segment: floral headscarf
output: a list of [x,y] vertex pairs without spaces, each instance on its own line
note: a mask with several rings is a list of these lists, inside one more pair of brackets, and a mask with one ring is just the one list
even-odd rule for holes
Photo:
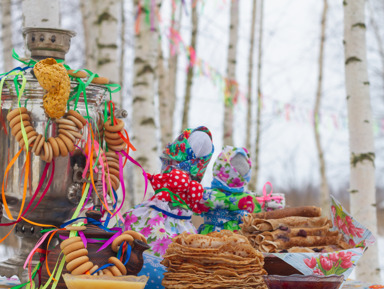
[[217,158],[213,166],[213,180],[211,186],[213,188],[218,188],[226,191],[233,192],[243,192],[245,187],[250,180],[251,174],[251,169],[244,175],[241,175],[231,163],[232,158],[238,154],[242,154],[246,159],[249,165],[249,168],[251,168],[251,161],[248,151],[244,148],[237,148],[230,146],[226,146]]
[[202,126],[195,129],[185,129],[172,143],[168,144],[160,158],[162,162],[162,173],[168,173],[175,168],[180,169],[189,173],[191,179],[196,181],[201,182],[209,162],[212,156],[214,149],[214,147],[212,143],[212,149],[210,153],[206,155],[201,157],[197,157],[192,149],[190,144],[188,141],[190,135],[194,132],[198,131],[205,132],[209,137],[212,142],[212,137],[210,131],[206,127]]
[[186,208],[191,210],[196,213],[201,213],[201,203],[200,201],[203,195],[204,190],[201,184],[196,181],[190,180],[188,175],[186,172],[176,169],[174,169],[169,173],[153,175],[148,174],[149,179],[154,190],[155,190],[155,194],[152,199],[156,198],[162,201],[171,202],[177,204],[181,204],[181,208],[184,204]]

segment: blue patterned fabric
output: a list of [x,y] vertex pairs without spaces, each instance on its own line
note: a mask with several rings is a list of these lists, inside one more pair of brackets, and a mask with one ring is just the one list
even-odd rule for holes
[[161,289],[165,288],[161,285],[164,275],[162,274],[166,272],[166,268],[162,265],[160,263],[162,260],[162,258],[150,254],[146,254],[145,251],[143,255],[144,260],[144,264],[142,269],[139,273],[138,276],[145,275],[149,277],[149,279],[145,288],[146,289]]
[[226,209],[218,209],[204,213],[204,224],[200,225],[198,229],[198,233],[201,233],[209,228],[209,231],[216,231],[218,232],[225,229],[228,230],[229,221],[238,224],[242,224],[242,217],[246,215],[249,211],[245,210],[229,211]]

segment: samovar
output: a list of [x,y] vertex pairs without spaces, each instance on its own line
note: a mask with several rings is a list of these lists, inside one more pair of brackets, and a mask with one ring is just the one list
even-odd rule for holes
[[[85,163],[85,157],[80,153],[76,153],[63,157],[56,157],[55,162],[55,168],[53,180],[45,196],[37,207],[27,216],[28,220],[42,224],[59,225],[70,218],[79,201],[83,180],[81,176]],[[42,28],[26,28],[23,32],[27,42],[27,46],[31,53],[31,58],[37,61],[50,57],[64,60],[65,55],[69,50],[71,39],[76,33],[66,30]],[[5,80],[1,95],[0,136],[0,183],[2,183],[7,165],[20,149],[18,141],[10,134],[9,124],[6,118],[8,111],[18,106],[17,93],[13,75]],[[47,93],[39,84],[31,68],[23,72],[26,79],[25,89],[20,101],[29,110],[33,126],[37,132],[42,134],[46,133],[48,137],[57,135],[57,126],[55,122],[48,123],[48,118],[44,112],[43,105],[43,96]],[[27,280],[27,271],[22,268],[29,253],[41,236],[40,232],[42,228],[36,225],[22,221],[15,226],[15,232],[21,241],[21,248],[17,255],[0,264],[0,275],[10,276],[17,275],[23,281]],[[24,165],[27,156],[23,151],[9,172],[5,184],[5,194],[7,203],[13,218],[17,218],[22,203],[24,180],[23,174],[25,170]],[[86,93],[89,115],[92,119],[91,123],[93,128],[99,120],[101,107],[107,93],[107,87],[90,83],[86,88]],[[31,153],[30,172],[30,177],[25,204],[28,204],[40,181],[46,163]],[[86,113],[84,98],[80,97],[77,109],[84,117]],[[47,184],[49,176],[53,171],[51,166],[39,194],[31,208],[33,208]],[[79,146],[84,145],[87,139],[87,133],[85,130]],[[3,210],[3,223],[11,222],[7,216]],[[71,81],[71,91],[79,84],[75,81]],[[22,78],[18,78],[17,83],[21,84]]]

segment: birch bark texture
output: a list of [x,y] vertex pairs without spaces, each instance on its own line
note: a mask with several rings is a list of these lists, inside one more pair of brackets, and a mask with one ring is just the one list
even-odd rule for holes
[[257,100],[256,123],[256,132],[255,155],[254,153],[255,159],[254,163],[252,167],[253,170],[251,180],[249,184],[249,188],[252,192],[257,190],[259,170],[260,149],[261,127],[261,122],[262,92],[262,57],[263,35],[263,28],[264,6],[264,0],[260,0],[259,15],[259,36],[258,55],[257,78]]
[[[192,92],[194,68],[193,64],[190,62],[187,73],[186,82],[185,95],[183,111],[182,124],[182,129],[184,129],[188,127],[189,115],[190,109],[190,105]],[[191,43],[190,47],[196,52],[197,44],[198,22],[197,4],[193,1],[191,1],[192,9],[192,14],[191,18],[192,24],[191,39]]]
[[[375,159],[373,130],[367,64],[365,12],[365,0],[344,0],[344,40],[345,72],[349,129],[350,157],[350,202],[352,215],[360,222],[364,222],[374,235],[377,235],[376,197],[375,192]],[[374,282],[379,282],[380,276],[378,257],[378,248],[376,244],[368,249],[357,265],[356,275],[359,280]]]
[[255,36],[256,20],[257,4],[256,0],[253,0],[252,9],[251,31],[250,36],[250,44],[248,60],[248,80],[247,87],[248,91],[247,104],[247,115],[246,138],[246,148],[251,152],[252,146],[252,104],[253,104],[252,99],[252,93],[253,71],[253,67]]
[[[145,6],[140,6],[141,11],[139,13],[140,29],[135,36],[135,49],[132,97],[132,142],[135,146],[137,150],[133,155],[135,159],[139,162],[148,173],[157,173],[159,170],[159,165],[158,146],[156,134],[155,111],[154,99],[157,92],[155,83],[157,75],[156,75],[158,56],[158,43],[159,39],[158,24],[154,23],[152,31],[150,26],[145,21],[145,14],[151,12],[146,10]],[[133,172],[134,184],[134,204],[138,204],[143,199],[144,191],[144,179],[141,169],[136,167]],[[139,0],[134,1],[136,12],[139,7]],[[160,7],[160,1],[156,1],[157,7]]]
[[12,40],[12,25],[11,4],[12,4],[11,0],[4,0],[0,2],[1,14],[1,18],[2,38],[1,40],[3,48],[3,70],[6,72],[11,70],[14,68],[12,54],[13,45]]
[[56,28],[60,28],[60,19],[59,0],[23,0],[22,3],[23,27],[33,27]]
[[[236,81],[236,74],[237,52],[238,31],[239,23],[239,1],[230,1],[230,16],[229,39],[228,49],[227,64],[227,78],[231,81]],[[229,95],[225,96],[224,103],[223,133],[223,145],[233,145],[233,132],[234,110],[234,106],[233,99],[229,99],[233,96],[232,89],[227,89]]]
[[[169,41],[169,54],[168,65],[166,65],[162,49],[161,43],[159,43],[159,59],[158,68],[159,74],[158,81],[160,121],[161,137],[161,144],[163,149],[172,140],[174,123],[173,118],[175,107],[176,98],[177,76],[178,52],[171,41]],[[179,31],[181,19],[182,5],[181,3],[177,4],[175,3],[172,8],[171,34],[173,30]]]
[[[120,78],[120,73],[119,68],[120,64],[120,55],[117,43],[119,36],[119,28],[121,12],[121,0],[88,0],[84,1],[81,1],[81,7],[83,18],[86,58],[86,67],[93,72],[110,79],[110,83],[121,83]],[[116,92],[113,96],[113,100],[119,109],[122,103],[121,94]]]
[[326,174],[326,165],[324,156],[324,152],[321,143],[321,139],[319,123],[319,116],[321,104],[322,95],[323,91],[322,88],[323,84],[324,50],[326,35],[326,24],[327,18],[328,4],[327,0],[323,0],[323,8],[321,20],[320,45],[319,49],[318,68],[318,78],[315,101],[314,110],[314,116],[315,122],[313,127],[314,131],[315,142],[318,155],[319,167],[319,172],[321,180],[320,193],[320,201],[323,215],[328,216],[330,212],[330,198],[329,191],[328,182]]

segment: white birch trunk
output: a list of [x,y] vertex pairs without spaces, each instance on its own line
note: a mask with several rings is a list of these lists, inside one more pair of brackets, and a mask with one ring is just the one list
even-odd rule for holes
[[[364,224],[371,230],[374,235],[377,235],[376,196],[375,193],[375,168],[374,164],[375,158],[371,105],[370,105],[369,82],[367,70],[366,45],[365,4],[365,0],[344,0],[344,32],[345,66],[346,86],[348,110],[351,162],[350,191],[351,212],[356,219]],[[379,273],[378,250],[377,245],[369,248],[359,262],[357,266],[357,276],[360,280],[372,282],[378,282],[380,278]]]
[[[168,143],[172,141],[173,137],[173,133],[174,123],[173,118],[175,109],[177,88],[177,79],[178,63],[179,55],[178,51],[172,55],[171,51],[172,47],[170,43],[169,50],[169,55],[170,55],[168,63],[168,93],[169,95],[168,112],[171,120],[168,127],[162,133],[162,147],[165,147]],[[182,14],[183,8],[181,3],[177,6],[177,10],[173,12],[172,26],[176,31],[180,31],[180,26],[182,19]],[[197,22],[196,25],[197,28]]]
[[[227,62],[227,78],[231,80],[236,80],[236,67],[237,59],[236,61],[237,51],[238,32],[239,20],[239,1],[230,1],[230,21],[229,40]],[[233,118],[234,106],[233,101],[226,99],[224,101],[224,112],[223,143],[225,145],[233,145]]]
[[[108,77],[111,83],[116,83],[120,84],[120,77],[119,68],[121,63],[119,60],[119,54],[117,42],[119,37],[119,21],[121,14],[121,0],[91,0],[81,2],[81,7],[83,18],[84,33],[86,49],[86,64],[87,68],[101,76]],[[115,93],[112,100],[116,103],[117,107],[121,107],[121,102],[120,93]]]
[[22,0],[23,23],[23,27],[33,27],[56,28],[60,28],[60,19],[59,0]]
[[2,22],[1,24],[2,30],[2,35],[3,57],[3,68],[4,72],[10,71],[10,70],[14,68],[12,54],[13,45],[12,40],[12,28],[11,5],[11,0],[4,0],[0,2]]
[[[182,125],[182,129],[184,129],[188,127],[189,116],[190,108],[190,104],[192,92],[193,78],[194,67],[189,65],[187,74],[186,83],[185,97],[183,110]],[[193,6],[193,1],[191,1],[192,7],[192,24],[191,41],[191,45],[190,45],[196,52],[197,43],[198,21],[197,9],[197,5]]]
[[159,52],[158,63],[158,83],[159,105],[160,120],[161,140],[161,147],[163,148],[171,141],[170,139],[172,135],[173,119],[173,109],[171,112],[170,107],[171,95],[168,89],[169,81],[169,72],[167,68],[166,70],[164,58],[162,50],[161,42],[159,42],[158,47]]
[[[173,118],[175,107],[176,97],[177,77],[178,51],[172,55],[172,51],[173,45],[170,40],[169,49],[169,53],[168,66],[166,66],[162,50],[161,43],[159,46],[159,58],[158,67],[159,75],[158,79],[159,83],[159,104],[160,118],[161,140],[161,147],[164,148],[172,139],[174,122]],[[172,19],[171,28],[179,32],[182,8],[181,2],[177,7],[177,9],[172,9]],[[176,15],[177,12],[178,18]]]
[[262,75],[262,48],[263,32],[264,0],[261,0],[259,10],[260,10],[259,15],[259,39],[258,56],[257,79],[257,96],[256,127],[256,132],[255,155],[255,160],[252,169],[253,169],[251,181],[249,184],[249,188],[252,192],[257,190],[259,169],[260,148],[261,126],[261,117],[262,95],[261,79]]
[[315,142],[317,150],[319,163],[319,171],[321,179],[320,197],[322,212],[324,216],[328,216],[330,212],[330,200],[329,189],[326,174],[326,166],[324,157],[324,153],[321,144],[321,139],[318,118],[319,120],[319,115],[321,103],[322,93],[323,74],[324,54],[324,50],[326,26],[326,22],[328,6],[327,0],[324,0],[321,23],[320,46],[318,64],[319,64],[318,71],[318,79],[314,109],[315,122],[314,126],[314,130]]
[[252,9],[251,33],[250,36],[250,44],[248,60],[248,83],[247,87],[248,91],[247,106],[247,115],[246,138],[246,148],[251,151],[252,147],[251,148],[252,141],[251,143],[252,129],[252,93],[253,71],[253,62],[255,35],[256,19],[257,5],[256,0],[253,0]]
[[[157,144],[155,117],[155,110],[154,99],[156,92],[156,88],[155,84],[156,78],[156,67],[158,56],[158,36],[157,23],[154,24],[155,30],[151,32],[151,28],[145,21],[145,11],[142,11],[140,18],[140,31],[135,37],[134,79],[133,82],[132,99],[132,142],[138,150],[133,155],[137,161],[141,164],[148,173],[158,173],[159,169],[158,142]],[[134,168],[134,203],[137,204],[142,200],[144,192],[144,181],[142,173],[138,168]],[[135,7],[137,7],[139,1],[135,0]],[[160,4],[160,0],[155,3]]]

